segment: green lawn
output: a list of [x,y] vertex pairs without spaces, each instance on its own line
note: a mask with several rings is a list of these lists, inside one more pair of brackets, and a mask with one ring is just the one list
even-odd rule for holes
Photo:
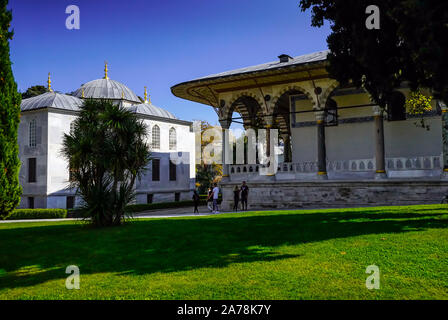
[[[448,299],[448,207],[444,205],[291,211],[253,212],[213,216],[139,220],[130,222],[123,226],[106,229],[93,229],[79,222],[0,223],[0,299]],[[78,265],[81,273],[80,290],[66,290],[65,285],[65,268],[69,265]],[[373,264],[380,268],[381,280],[379,290],[369,290],[365,287],[366,267]]]

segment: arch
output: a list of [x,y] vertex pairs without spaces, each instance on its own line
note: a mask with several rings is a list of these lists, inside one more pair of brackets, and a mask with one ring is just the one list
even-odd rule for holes
[[158,125],[154,125],[152,129],[152,147],[155,149],[160,149],[160,129]]
[[169,131],[169,150],[176,150],[177,148],[177,138],[176,129],[173,127],[171,127]]
[[335,80],[334,80],[330,82],[330,84],[321,95],[320,99],[321,103],[320,105],[324,107],[326,106],[327,99],[329,98],[336,88],[337,89],[339,86],[339,82],[338,82]]
[[234,95],[230,101],[229,102],[229,106],[233,105],[236,101],[242,97],[250,97],[257,101],[260,107],[264,105],[264,101],[263,100],[259,95],[254,93],[255,92],[247,91],[243,91]]
[[314,99],[313,95],[301,86],[297,85],[289,85],[284,87],[280,90],[278,94],[273,97],[273,105],[275,106],[280,98],[286,93],[292,91],[298,91],[306,95],[311,102],[314,110],[316,107],[315,99]]
[[240,114],[243,120],[244,126],[246,128],[252,127],[256,124],[255,121],[256,115],[262,110],[262,106],[260,105],[260,101],[256,95],[252,94],[247,94],[241,93],[234,97],[226,108],[225,117],[227,119],[231,119],[234,111]]

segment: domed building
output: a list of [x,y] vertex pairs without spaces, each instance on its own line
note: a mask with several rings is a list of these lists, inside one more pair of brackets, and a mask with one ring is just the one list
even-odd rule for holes
[[[191,122],[179,119],[170,112],[151,103],[145,86],[144,100],[139,98],[129,87],[108,77],[108,69],[106,64],[104,77],[85,83],[70,95],[52,91],[50,73],[48,77],[48,92],[23,100],[21,106],[21,120],[18,133],[19,155],[22,164],[19,177],[23,190],[20,208],[72,208],[78,205],[80,201],[75,191],[69,187],[69,174],[68,163],[61,155],[63,136],[69,133],[85,99],[108,99],[135,113],[146,125],[148,129],[147,141],[151,148],[152,159],[144,176],[136,182],[136,203],[167,202],[191,199],[191,195],[195,185],[195,140]],[[170,154],[183,159],[182,163],[170,162]]]

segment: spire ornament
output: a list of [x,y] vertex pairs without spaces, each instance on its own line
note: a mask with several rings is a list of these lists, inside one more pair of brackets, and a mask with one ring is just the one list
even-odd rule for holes
[[108,74],[108,64],[106,60],[105,62],[105,66],[104,70],[105,74],[104,79],[109,79]]
[[47,88],[49,92],[53,92],[52,88],[51,87],[51,75],[49,71],[48,75],[47,86]]
[[144,90],[145,88],[144,95],[144,103],[148,103],[148,99],[147,88],[145,85]]

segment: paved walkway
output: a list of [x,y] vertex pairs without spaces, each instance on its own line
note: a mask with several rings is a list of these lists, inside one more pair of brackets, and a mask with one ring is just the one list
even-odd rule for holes
[[[202,206],[198,208],[200,213],[196,214],[193,213],[194,209],[193,207],[176,208],[168,209],[153,210],[144,212],[135,213],[134,216],[135,219],[150,218],[173,218],[177,217],[200,216],[207,216],[212,214],[206,206]],[[0,220],[0,223],[7,223],[30,222],[45,222],[71,221],[84,220],[79,218],[62,218],[60,219],[37,219],[15,220]],[[230,213],[228,212],[221,212],[218,214],[226,213]]]

